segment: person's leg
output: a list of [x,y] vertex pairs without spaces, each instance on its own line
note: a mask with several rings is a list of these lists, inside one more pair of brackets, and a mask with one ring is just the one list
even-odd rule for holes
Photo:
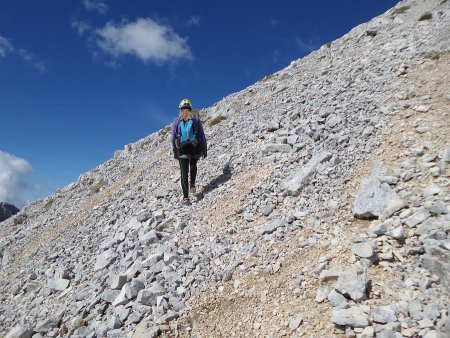
[[190,168],[190,185],[191,187],[195,187],[195,184],[197,172],[197,166],[198,158],[191,157],[189,166]]
[[188,193],[189,189],[188,184],[188,179],[189,163],[189,159],[181,158],[179,160],[181,176],[181,184],[183,192],[183,196],[184,198],[188,198]]

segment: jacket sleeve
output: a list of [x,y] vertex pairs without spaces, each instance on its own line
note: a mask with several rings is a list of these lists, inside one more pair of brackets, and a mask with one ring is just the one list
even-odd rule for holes
[[198,122],[198,127],[199,135],[201,142],[202,151],[204,156],[206,157],[207,155],[207,143],[205,135],[202,124],[199,118],[197,118]]
[[178,125],[178,120],[176,119],[174,119],[172,123],[172,134],[171,138],[173,153],[174,157],[177,157],[178,155],[178,150],[176,146],[176,142]]

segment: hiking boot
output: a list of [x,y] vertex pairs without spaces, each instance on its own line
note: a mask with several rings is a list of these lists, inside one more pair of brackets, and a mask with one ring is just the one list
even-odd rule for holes
[[192,194],[196,194],[196,189],[195,185],[191,185],[190,187],[190,191]]
[[182,196],[181,200],[181,204],[186,205],[190,205],[191,203],[189,198],[183,198]]

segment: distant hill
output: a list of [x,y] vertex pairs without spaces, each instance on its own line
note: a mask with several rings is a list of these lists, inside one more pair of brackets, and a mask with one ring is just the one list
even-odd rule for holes
[[13,205],[4,202],[0,202],[0,222],[2,222],[12,216],[16,214],[20,211],[18,208]]

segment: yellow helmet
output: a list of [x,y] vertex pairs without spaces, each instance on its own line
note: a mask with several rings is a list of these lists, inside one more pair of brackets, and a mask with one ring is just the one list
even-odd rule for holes
[[192,105],[191,101],[187,99],[183,99],[180,103],[179,105],[179,109],[187,109],[192,110]]

